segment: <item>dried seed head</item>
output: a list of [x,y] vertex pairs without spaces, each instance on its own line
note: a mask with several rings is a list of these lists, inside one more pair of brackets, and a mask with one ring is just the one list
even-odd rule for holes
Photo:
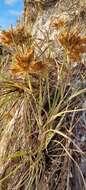
[[53,21],[53,25],[57,30],[65,26],[65,21],[60,19],[56,19]]
[[14,58],[16,63],[15,64],[11,69],[11,73],[14,75],[22,73],[22,74],[29,73],[40,73],[44,72],[43,73],[47,71],[47,64],[45,64],[41,61],[39,60],[35,60],[34,57],[34,51],[33,49],[29,49],[29,52],[28,50],[27,54],[22,55],[18,54],[16,54]]
[[34,57],[34,53],[33,49],[29,49],[29,52],[28,50],[27,54],[22,55],[16,54],[15,57],[16,61],[19,66],[23,67],[27,66],[26,67],[30,64]]
[[19,28],[7,30],[8,31],[2,31],[0,37],[0,41],[4,44],[10,46],[10,45],[14,45],[14,41],[16,44],[17,45],[21,45],[25,43],[28,39],[29,36],[26,34],[24,27],[19,27]]
[[59,41],[64,48],[68,54],[71,60],[72,59],[73,61],[77,61],[80,60],[81,56],[81,54],[86,52],[86,37],[81,37],[78,32],[78,31],[73,32],[69,31],[64,31],[66,32],[61,33],[58,38]]
[[47,70],[47,65],[45,64],[41,61],[33,61],[31,65],[30,64],[29,72],[32,73],[40,73],[38,72],[42,73],[45,73]]
[[10,45],[11,44],[13,39],[11,38],[13,38],[13,34],[11,30],[7,30],[9,31],[2,31],[0,36],[0,40],[3,44]]

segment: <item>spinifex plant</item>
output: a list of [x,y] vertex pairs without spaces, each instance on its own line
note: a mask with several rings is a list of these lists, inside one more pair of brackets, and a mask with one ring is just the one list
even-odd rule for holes
[[[56,188],[60,188],[60,183],[62,190],[66,187],[70,187],[68,182],[69,178],[70,159],[75,164],[81,176],[83,182],[85,187],[85,181],[82,173],[77,162],[72,155],[76,152],[80,155],[85,153],[75,144],[74,137],[74,122],[78,122],[75,119],[76,113],[83,111],[86,109],[81,107],[81,94],[85,93],[86,89],[79,89],[77,92],[73,93],[71,85],[69,83],[71,75],[69,77],[68,71],[64,70],[64,63],[59,66],[55,57],[49,56],[44,58],[40,55],[39,57],[36,53],[34,44],[34,40],[31,34],[28,35],[24,29],[12,29],[8,31],[4,31],[1,36],[2,42],[5,45],[11,50],[11,54],[3,57],[1,61],[0,74],[0,122],[1,126],[0,141],[0,181],[1,189],[8,189],[17,190],[21,189],[30,190],[43,188],[43,182],[45,186],[44,190],[49,188],[50,180],[52,175],[51,170],[52,172],[51,164],[54,168],[53,173],[57,171],[58,179],[55,184]],[[80,37],[77,32],[73,33],[69,31],[62,31],[58,39],[61,44],[64,48],[71,61],[79,60],[82,53],[86,52],[86,37]],[[60,27],[64,26],[64,22],[60,22]],[[71,123],[68,122],[69,116],[71,119]],[[63,181],[62,178],[62,174],[63,176]]]

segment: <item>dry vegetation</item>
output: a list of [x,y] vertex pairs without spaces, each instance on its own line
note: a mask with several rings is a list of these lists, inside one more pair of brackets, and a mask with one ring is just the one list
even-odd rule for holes
[[[52,18],[50,24],[52,28],[52,31],[56,32],[56,41],[58,48],[57,54],[53,55],[54,49],[51,48],[51,45],[55,39],[51,39],[45,29],[46,35],[43,32],[44,40],[39,39],[41,46],[37,43],[37,39],[32,34],[31,28],[27,32],[25,27],[21,27],[14,29],[12,28],[7,31],[2,31],[0,38],[3,45],[8,51],[0,57],[0,190],[56,190],[86,190],[86,147],[85,143],[86,139],[85,135],[86,131],[86,62],[86,35],[81,32],[78,26],[72,23],[72,27],[68,24],[67,20],[59,17]],[[49,41],[47,48],[43,50],[44,44]],[[40,52],[36,52],[38,48]]]

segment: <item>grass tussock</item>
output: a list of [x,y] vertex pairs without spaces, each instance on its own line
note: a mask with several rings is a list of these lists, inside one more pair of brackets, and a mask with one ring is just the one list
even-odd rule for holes
[[[58,61],[58,57],[53,57],[51,52],[47,57],[45,56],[46,50],[39,55],[37,55],[35,41],[33,38],[31,33],[25,31],[24,28],[11,29],[7,31],[2,31],[1,37],[3,47],[9,48],[10,54],[1,56],[0,63],[0,189],[3,190],[25,190],[41,190],[39,189],[50,190],[55,189],[62,190],[69,189],[75,184],[74,177],[77,179],[79,185],[85,189],[86,187],[84,176],[79,164],[82,155],[85,156],[85,151],[77,144],[77,126],[82,124],[82,128],[85,128],[85,124],[81,120],[82,113],[86,110],[86,105],[82,107],[82,98],[84,98],[86,93],[86,88],[80,87],[74,90],[71,81],[75,84],[74,76],[78,74],[84,81],[83,73],[77,72],[77,67],[84,67],[82,60],[82,54],[86,52],[86,36],[80,36],[77,30],[69,30],[69,29],[63,20],[57,20],[51,24],[56,28],[57,32],[60,31],[59,36],[57,34],[57,45],[59,42],[63,50],[63,63],[59,64]],[[75,63],[77,60],[77,66],[73,68],[71,63]],[[78,173],[78,180],[77,177],[77,171]],[[48,47],[49,51],[50,47]]]

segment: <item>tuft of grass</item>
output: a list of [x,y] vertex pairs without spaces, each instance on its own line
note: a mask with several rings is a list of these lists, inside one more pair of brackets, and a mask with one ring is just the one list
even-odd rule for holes
[[[55,59],[51,55],[43,58],[45,55],[46,50],[41,53],[40,56],[36,56],[36,46],[34,46],[33,38],[29,34],[26,38],[26,31],[20,28],[18,29],[10,29],[12,30],[2,32],[2,43],[8,47],[8,49],[12,48],[12,52],[9,56],[11,60],[6,62],[3,54],[0,64],[1,64],[0,71],[0,142],[0,187],[2,190],[9,189],[15,190],[23,189],[27,190],[40,189],[41,185],[43,190],[43,180],[47,189],[51,189],[53,183],[55,183],[55,188],[59,190],[62,189],[69,189],[70,185],[70,172],[72,174],[73,163],[80,174],[81,180],[84,187],[86,187],[85,179],[76,158],[76,154],[80,156],[85,154],[75,142],[76,138],[75,129],[76,117],[79,117],[82,112],[86,110],[86,107],[82,108],[81,102],[82,96],[84,96],[86,92],[86,88],[79,88],[74,94],[71,84],[71,79],[73,76],[73,68],[68,66],[70,60],[75,61],[80,59],[82,53],[86,52],[86,37],[80,37],[77,32],[73,33],[69,31],[61,33],[58,39],[65,50],[63,57],[64,62],[60,65],[56,63]],[[55,23],[56,27],[63,27],[64,22]],[[65,60],[65,56],[67,59],[69,55],[69,59]]]

